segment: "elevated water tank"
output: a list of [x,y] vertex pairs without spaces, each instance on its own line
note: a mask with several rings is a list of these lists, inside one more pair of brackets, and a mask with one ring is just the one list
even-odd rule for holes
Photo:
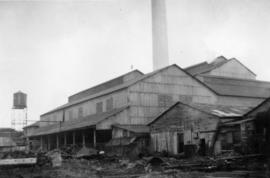
[[27,95],[24,93],[20,91],[19,91],[13,94],[13,109],[25,109],[27,106]]

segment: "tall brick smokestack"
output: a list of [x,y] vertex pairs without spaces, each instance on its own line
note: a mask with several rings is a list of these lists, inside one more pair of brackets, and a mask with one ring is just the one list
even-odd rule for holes
[[169,65],[168,52],[168,43],[167,30],[166,9],[165,4],[165,0],[151,0],[152,12],[152,39],[153,59],[153,69],[155,70]]

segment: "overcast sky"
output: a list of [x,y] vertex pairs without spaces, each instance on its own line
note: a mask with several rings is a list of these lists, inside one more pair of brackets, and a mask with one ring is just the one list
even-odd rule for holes
[[[38,120],[40,115],[53,108],[66,103],[69,95],[130,71],[131,65],[145,73],[152,71],[151,22],[150,0],[115,0],[45,1],[0,1],[0,127],[9,127],[11,118],[12,96],[14,92],[20,90],[28,94],[28,115],[30,120]],[[170,64],[176,63],[182,68],[205,60],[210,61],[220,55],[230,58],[234,57],[238,59],[257,74],[260,80],[270,80],[269,60],[270,56],[270,0],[166,0],[167,10]]]

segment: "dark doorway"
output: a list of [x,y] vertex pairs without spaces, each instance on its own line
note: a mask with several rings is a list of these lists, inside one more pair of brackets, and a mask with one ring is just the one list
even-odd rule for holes
[[178,153],[180,153],[184,152],[184,137],[183,133],[179,133],[177,134],[178,148]]
[[199,155],[204,156],[206,155],[206,144],[205,139],[200,139],[199,149],[198,153],[199,151]]

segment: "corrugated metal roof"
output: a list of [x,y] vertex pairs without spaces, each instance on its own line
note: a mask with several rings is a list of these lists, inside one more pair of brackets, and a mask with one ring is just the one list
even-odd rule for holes
[[232,106],[214,105],[205,104],[195,103],[185,103],[178,101],[166,109],[154,119],[146,125],[148,125],[148,126],[152,124],[162,116],[171,110],[179,105],[184,105],[200,111],[209,114],[222,118],[226,118],[241,117],[246,113],[252,109],[254,107],[242,106]]
[[270,95],[270,82],[260,81],[257,80],[239,79],[225,77],[215,76],[204,75],[200,75],[201,79],[201,81],[207,85],[209,87],[217,92],[218,94],[228,96],[234,96],[262,98],[268,98]]
[[206,61],[189,67],[185,68],[186,71],[192,75],[195,75],[205,73],[217,68],[230,61],[231,60],[229,60],[222,56],[218,57],[214,60],[214,61],[210,63],[206,62]]
[[25,129],[31,127],[39,127],[40,121],[37,121],[33,123],[24,127],[23,129]]
[[222,126],[233,126],[248,122],[254,121],[254,118],[250,118],[246,119],[242,119],[240,120],[227,122],[222,124]]
[[105,90],[101,92],[90,96],[83,99],[81,99],[77,101],[68,103],[58,107],[41,115],[42,116],[43,116],[50,113],[66,108],[67,108],[71,106],[79,104],[87,101],[104,95],[114,92],[122,90],[126,88],[132,84],[133,82],[134,81],[130,81],[121,85],[119,85],[116,87],[111,88],[107,90]]
[[207,62],[207,61],[185,68],[185,70],[189,73],[194,76],[199,74],[203,74],[211,71],[233,60],[238,62],[240,64],[250,72],[254,75],[256,76],[256,74],[248,68],[238,60],[234,58],[230,59],[227,59],[223,56],[219,56],[210,63]]
[[94,126],[100,122],[120,112],[121,112],[127,108],[127,106],[124,107],[112,110],[111,111],[87,116],[81,119],[75,119],[70,121],[62,122],[60,123],[47,126],[41,127],[35,130],[33,134],[29,136],[33,136],[46,135],[56,133],[73,130],[80,129],[87,127]]
[[115,127],[120,128],[124,130],[130,131],[136,133],[149,133],[150,131],[149,127],[145,125],[120,125],[116,124],[118,125],[112,125]]
[[254,107],[244,106],[232,106],[216,105],[202,104],[198,103],[189,104],[198,109],[214,115],[221,117],[241,117],[246,113],[252,109]]
[[[100,92],[108,89],[111,88],[121,85],[125,83],[124,78],[125,77],[131,74],[138,74],[132,79],[136,79],[136,78],[144,75],[141,71],[137,70],[132,70],[134,71],[129,72],[118,77],[105,82],[95,86],[79,92],[70,96],[69,95],[68,101],[71,102],[84,98],[87,96],[93,95]],[[130,80],[132,80],[131,78]]]
[[270,101],[270,97],[266,99],[259,104],[251,110],[245,114],[245,117],[249,117],[253,112],[255,112],[256,109],[260,109],[259,108],[264,106],[264,105],[268,106],[267,105]]
[[175,64],[173,64],[171,65],[158,70],[152,72],[144,75],[143,76],[133,80],[131,80],[121,85],[116,86],[98,93],[85,98],[74,102],[70,102],[54,109],[41,115],[42,116],[43,116],[50,113],[66,108],[73,106],[95,98],[112,93],[118,91],[122,90],[143,80],[156,74],[173,66],[177,67],[179,69],[184,72],[192,78],[203,85],[207,88],[214,93],[216,92],[213,90],[195,77],[194,77],[190,74],[181,68],[177,65]]

